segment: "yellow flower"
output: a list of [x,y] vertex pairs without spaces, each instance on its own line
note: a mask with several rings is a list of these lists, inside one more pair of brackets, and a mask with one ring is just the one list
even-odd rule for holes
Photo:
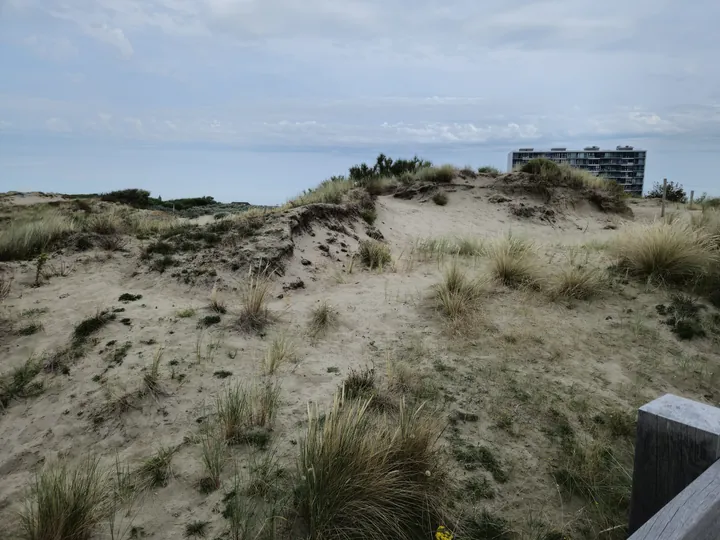
[[450,540],[454,539],[452,534],[447,528],[443,526],[439,526],[435,534],[435,540]]

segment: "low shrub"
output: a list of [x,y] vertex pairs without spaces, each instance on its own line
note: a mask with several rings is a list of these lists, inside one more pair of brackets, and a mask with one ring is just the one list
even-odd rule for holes
[[442,192],[437,192],[439,193],[434,194],[432,198],[433,202],[437,205],[439,206],[443,206],[447,205],[448,201],[448,195]]

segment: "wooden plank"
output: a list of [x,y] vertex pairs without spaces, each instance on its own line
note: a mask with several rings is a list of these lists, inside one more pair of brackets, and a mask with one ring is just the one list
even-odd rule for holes
[[720,540],[720,460],[713,465],[673,499],[628,539],[630,540]]
[[630,535],[636,531],[675,497],[720,459],[720,409],[673,395],[667,394],[640,408],[638,416],[629,526]]

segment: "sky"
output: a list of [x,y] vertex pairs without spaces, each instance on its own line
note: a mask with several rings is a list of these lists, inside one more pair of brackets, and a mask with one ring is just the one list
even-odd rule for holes
[[219,199],[274,204],[360,161],[373,161],[378,152],[405,158],[417,154],[438,161],[505,168],[507,152],[513,148],[628,144],[648,150],[646,189],[663,177],[680,181],[689,189],[720,194],[720,66],[716,56],[720,46],[720,2],[696,0],[689,4],[666,0],[303,0],[0,0],[0,190],[83,192],[142,186],[166,198],[209,194]]

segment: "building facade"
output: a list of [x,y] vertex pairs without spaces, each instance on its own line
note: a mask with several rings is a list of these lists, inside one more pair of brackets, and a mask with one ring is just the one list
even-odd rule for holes
[[625,191],[634,195],[641,196],[643,192],[644,176],[646,160],[646,150],[635,149],[631,146],[617,146],[615,150],[604,150],[597,146],[590,146],[580,150],[569,150],[565,148],[552,148],[548,150],[542,150],[531,148],[523,148],[510,152],[508,156],[508,172],[532,159],[539,158],[545,158],[558,163],[565,163],[571,166],[586,170],[597,176],[601,176],[614,181],[623,187]]

